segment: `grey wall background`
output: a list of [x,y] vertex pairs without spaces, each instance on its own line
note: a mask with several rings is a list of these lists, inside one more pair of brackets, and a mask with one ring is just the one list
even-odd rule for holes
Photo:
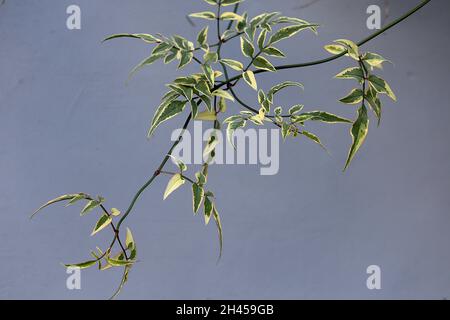
[[[281,169],[277,176],[261,177],[257,166],[219,166],[211,170],[210,186],[217,194],[225,232],[224,258],[216,267],[217,239],[215,225],[204,226],[201,217],[192,217],[190,192],[187,188],[174,194],[171,201],[163,202],[162,195],[167,179],[159,179],[144,195],[127,223],[133,230],[140,249],[140,262],[132,271],[129,282],[120,298],[194,299],[277,298],[422,298],[441,299],[450,296],[450,163],[449,126],[448,1],[435,0],[412,18],[368,44],[365,49],[378,52],[395,62],[382,73],[398,94],[398,104],[386,101],[383,121],[379,129],[372,125],[367,141],[348,172],[341,172],[350,141],[347,127],[338,126],[314,128],[332,153],[331,157],[316,146],[305,140],[288,141],[281,147]],[[66,272],[58,263],[85,260],[91,247],[109,242],[109,232],[90,239],[94,216],[80,218],[75,208],[53,207],[31,222],[28,217],[37,205],[58,194],[82,191],[107,197],[107,205],[124,209],[137,189],[153,171],[167,149],[171,130],[182,123],[182,117],[160,129],[152,141],[145,139],[149,121],[166,83],[176,76],[175,66],[158,64],[139,73],[127,87],[125,82],[129,69],[148,54],[148,48],[140,42],[124,40],[101,45],[100,41],[105,35],[123,32],[178,33],[193,39],[199,29],[189,25],[183,15],[206,8],[202,1],[43,0],[39,1],[8,0],[0,8],[0,239],[0,298],[54,299],[107,298],[119,282],[120,271],[98,272],[94,269],[82,272],[82,291],[70,291],[65,288]],[[306,33],[281,46],[290,56],[285,62],[300,62],[326,56],[322,46],[337,38],[361,39],[370,33],[365,26],[367,5],[384,1],[322,0],[302,9],[307,0],[248,0],[243,7],[251,14],[276,10],[322,24],[319,38]],[[351,83],[332,79],[333,75],[352,62],[343,58],[330,64],[260,76],[266,87],[285,79],[302,81],[306,87],[304,95],[290,89],[278,102],[286,106],[301,102],[311,109],[320,108],[353,117],[353,108],[336,103],[351,87]],[[65,28],[66,7],[76,3],[82,8],[82,31],[70,31]],[[382,291],[366,289],[366,267],[372,263],[382,267]],[[390,19],[401,15],[419,1],[390,1]],[[244,88],[240,91],[247,101],[255,98],[254,93]],[[235,43],[226,53],[232,57],[238,50]]]

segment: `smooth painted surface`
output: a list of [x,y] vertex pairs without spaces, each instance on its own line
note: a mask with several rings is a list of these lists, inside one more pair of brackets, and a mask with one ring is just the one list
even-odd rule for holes
[[[395,62],[395,67],[387,65],[383,74],[397,93],[399,103],[385,101],[384,116],[380,129],[372,126],[366,143],[345,175],[342,169],[350,142],[348,127],[338,126],[312,126],[332,153],[331,157],[318,147],[305,140],[287,141],[281,148],[281,167],[278,175],[261,177],[257,166],[218,166],[210,170],[210,187],[216,193],[225,233],[224,257],[217,266],[217,237],[214,225],[205,227],[201,217],[192,217],[189,188],[175,192],[169,201],[161,201],[167,178],[161,178],[145,193],[127,222],[134,232],[140,253],[140,261],[133,270],[121,298],[194,299],[325,298],[424,298],[441,299],[450,295],[450,157],[448,33],[448,1],[435,0],[418,14],[363,48],[381,53]],[[89,258],[89,250],[110,241],[109,232],[89,238],[95,216],[80,218],[76,208],[53,207],[31,222],[27,217],[39,204],[58,194],[81,191],[106,196],[108,206],[125,209],[134,193],[153,171],[168,148],[171,130],[182,124],[182,116],[162,127],[150,142],[145,137],[153,111],[167,83],[177,75],[174,65],[165,66],[159,63],[138,74],[129,84],[125,84],[128,70],[148,54],[149,49],[139,41],[121,40],[102,45],[100,41],[105,35],[122,32],[177,33],[193,39],[200,28],[191,26],[184,17],[186,13],[207,9],[203,1],[33,0],[7,0],[0,8],[0,255],[0,298],[52,299],[108,298],[120,279],[120,270],[100,273],[93,269],[82,272],[82,291],[66,290],[66,272],[58,262],[77,262]],[[327,56],[321,47],[337,38],[361,39],[371,32],[365,26],[367,5],[380,4],[384,1],[322,0],[302,9],[307,0],[249,0],[242,6],[252,14],[276,10],[322,24],[319,38],[306,33],[280,46],[289,56],[285,63],[301,62]],[[267,88],[281,80],[303,81],[307,90],[302,94],[290,89],[278,100],[285,107],[302,102],[310,111],[318,108],[353,117],[354,109],[336,102],[351,89],[351,83],[332,79],[337,72],[352,63],[348,58],[321,66],[262,75],[259,80]],[[77,3],[82,9],[82,30],[72,31],[66,29],[66,7]],[[382,290],[368,290],[366,286],[366,267],[375,264],[382,269]],[[390,1],[390,20],[402,14],[419,1]],[[256,101],[256,95],[245,88],[239,90],[246,101]],[[229,57],[239,57],[237,42],[224,52]]]

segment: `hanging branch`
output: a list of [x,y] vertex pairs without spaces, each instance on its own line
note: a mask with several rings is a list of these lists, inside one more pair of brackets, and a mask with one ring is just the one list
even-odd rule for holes
[[[286,55],[276,47],[277,43],[305,32],[317,33],[319,25],[297,18],[283,16],[276,12],[266,13],[250,18],[247,13],[239,14],[238,9],[242,0],[204,0],[213,10],[190,14],[189,17],[215,22],[216,40],[209,45],[209,24],[198,33],[196,44],[180,36],[167,37],[160,34],[118,34],[107,37],[104,41],[119,38],[132,38],[141,40],[148,45],[155,45],[150,56],[146,58],[131,71],[131,75],[159,60],[167,64],[177,60],[179,70],[192,62],[199,64],[200,72],[177,78],[167,86],[168,90],[157,107],[148,132],[149,138],[161,124],[183,113],[188,114],[178,138],[172,145],[153,174],[136,192],[124,214],[114,208],[107,210],[104,205],[105,199],[99,196],[95,198],[84,193],[67,194],[47,202],[33,214],[55,203],[64,202],[69,206],[79,202],[86,202],[81,211],[82,216],[99,209],[101,215],[94,226],[92,236],[109,226],[112,232],[112,239],[107,248],[91,251],[92,259],[81,263],[65,264],[66,267],[87,268],[97,265],[100,271],[115,267],[123,267],[123,276],[113,298],[119,293],[127,281],[129,272],[137,259],[137,249],[131,230],[127,228],[125,240],[120,237],[122,226],[144,191],[161,175],[170,177],[164,195],[164,199],[187,182],[192,186],[192,209],[196,215],[202,205],[205,225],[213,218],[218,231],[220,251],[219,258],[222,254],[222,224],[217,208],[215,195],[206,188],[210,163],[214,160],[218,140],[215,133],[211,134],[203,152],[205,161],[193,177],[189,177],[186,164],[173,157],[172,153],[181,140],[192,119],[212,122],[215,129],[220,130],[222,122],[227,126],[227,136],[232,144],[235,129],[246,127],[250,123],[256,126],[263,126],[270,123],[280,128],[283,138],[294,137],[304,137],[324,147],[319,137],[305,128],[309,123],[317,121],[326,124],[340,123],[349,126],[352,140],[344,170],[348,168],[367,136],[369,127],[369,109],[380,124],[382,112],[381,96],[385,95],[395,101],[396,97],[389,84],[375,73],[387,60],[377,53],[361,52],[361,46],[403,21],[432,0],[425,0],[405,14],[366,38],[356,43],[346,39],[339,39],[324,48],[333,55],[322,59],[298,64],[275,65],[269,60],[282,58]],[[306,111],[302,104],[291,106],[284,113],[282,107],[273,108],[275,97],[287,88],[304,88],[300,82],[286,81],[274,85],[266,92],[258,88],[257,74],[307,67],[328,63],[344,56],[348,57],[357,64],[338,73],[335,78],[355,80],[358,85],[340,100],[341,103],[359,105],[354,120],[320,110]],[[258,109],[243,101],[234,90],[241,81],[257,92]],[[242,57],[222,57],[222,46],[238,38]],[[235,102],[243,109],[221,121],[218,119],[227,111],[227,101]],[[172,158],[177,167],[175,171],[166,169],[167,161]],[[222,23],[226,23],[226,28],[222,30]],[[226,11],[232,5],[234,10]],[[199,110],[204,105],[204,111]],[[187,104],[189,111],[185,111]],[[232,72],[238,73],[230,76]]]

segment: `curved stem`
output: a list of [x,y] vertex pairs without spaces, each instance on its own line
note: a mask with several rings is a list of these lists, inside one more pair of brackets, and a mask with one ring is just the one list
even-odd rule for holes
[[[188,116],[179,137],[172,146],[158,168],[152,176],[138,191],[133,198],[127,210],[117,225],[117,229],[119,229],[124,220],[125,220],[132,210],[136,202],[142,193],[155,179],[160,173],[169,159],[171,153],[181,140],[183,134],[191,120],[191,115]],[[371,40],[398,24],[419,10],[432,0],[425,0],[402,16],[387,25],[378,31],[357,43],[359,47]],[[305,67],[317,65],[329,62],[337,59],[345,55],[346,52],[319,60],[304,63],[275,66],[276,70],[280,70]],[[242,74],[229,79],[215,86],[212,91],[216,90],[221,87],[241,78],[242,78]],[[267,72],[266,70],[257,70],[253,73],[257,74]],[[238,3],[234,8],[237,12]],[[220,48],[222,43],[218,43],[218,47]],[[231,29],[232,20],[229,25]],[[241,104],[244,102],[239,100]]]
[[161,163],[158,168],[150,178],[138,191],[133,198],[128,208],[122,217],[117,225],[118,230],[119,229],[124,220],[125,220],[132,210],[136,202],[145,189],[151,184],[160,173],[169,159],[171,154],[174,149],[181,141],[182,137],[190,122],[192,117],[191,113],[187,118],[177,139],[173,144],[166,155]]
[[[357,43],[358,46],[361,46],[370,41],[378,36],[401,22],[419,10],[424,6],[432,0],[424,0],[418,5],[409,11],[407,13],[388,24],[383,28]],[[341,53],[327,58],[303,63],[275,66],[275,70],[281,70],[288,69],[299,68],[317,65],[329,62],[337,59],[345,55],[347,51]],[[228,80],[217,85],[217,89],[225,85],[242,77],[242,74],[234,77]],[[255,70],[254,73],[256,74],[268,72],[267,70]]]

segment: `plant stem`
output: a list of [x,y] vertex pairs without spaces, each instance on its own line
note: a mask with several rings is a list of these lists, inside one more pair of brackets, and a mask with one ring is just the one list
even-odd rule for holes
[[[158,168],[148,181],[140,188],[133,198],[127,210],[117,224],[117,229],[119,229],[124,220],[125,220],[132,210],[136,202],[145,189],[151,184],[160,173],[169,159],[171,153],[181,140],[183,134],[191,120],[191,115],[189,115],[185,122],[179,137],[172,146]],[[398,24],[419,10],[432,0],[425,0],[402,16],[387,25],[378,31],[357,43],[359,47]],[[304,63],[276,66],[275,69],[279,70],[299,68],[317,65],[329,62],[337,59],[345,55],[347,51],[324,59]],[[211,91],[215,91],[225,85],[228,85],[232,82],[241,78],[243,74],[241,74],[216,85]],[[266,70],[257,70],[253,72],[256,74],[267,72]],[[219,39],[218,50],[220,51],[222,42],[220,40],[220,32],[219,35]],[[237,3],[235,7],[236,12],[238,8],[238,4]],[[236,100],[240,103],[246,105],[240,100]],[[229,28],[232,26],[232,21],[230,21]]]
[[138,191],[133,198],[127,210],[117,224],[117,228],[119,229],[124,220],[125,220],[132,210],[136,202],[145,189],[151,184],[160,173],[169,159],[171,154],[174,149],[181,141],[182,137],[190,122],[192,118],[191,113],[187,118],[177,139],[173,144],[166,155],[161,163],[158,168],[150,178]]
[[[413,14],[418,11],[432,0],[424,0],[418,5],[412,9],[402,16],[388,24],[383,28],[357,43],[358,46],[361,46],[370,41],[378,36],[401,22]],[[337,59],[345,55],[347,51],[342,52],[342,53],[323,59],[303,63],[275,66],[275,70],[281,70],[306,67],[317,65],[329,62]],[[214,90],[219,88],[242,77],[242,74],[241,74],[219,84]],[[261,69],[253,71],[256,74],[268,72],[267,70],[259,70]]]

